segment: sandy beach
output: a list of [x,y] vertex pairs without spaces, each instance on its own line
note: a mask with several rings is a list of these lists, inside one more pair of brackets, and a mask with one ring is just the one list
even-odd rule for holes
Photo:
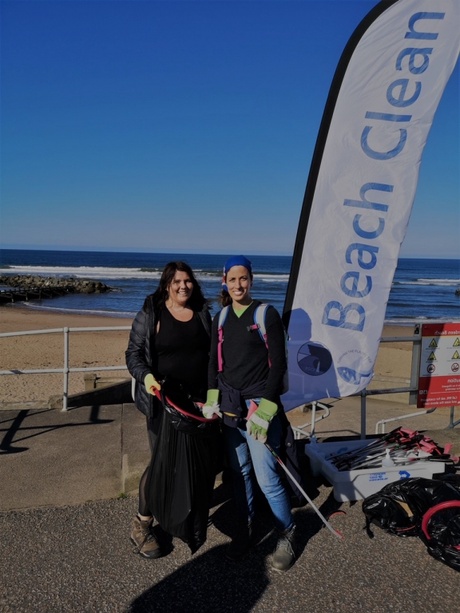
[[[6,337],[0,337],[0,370],[58,369],[63,367],[64,345],[63,327],[70,328],[69,344],[70,368],[94,368],[106,366],[124,366],[129,330],[78,332],[73,328],[104,327],[130,327],[133,320],[113,317],[45,312],[25,307],[8,306],[0,308],[0,333],[60,329],[56,333]],[[34,374],[28,375],[14,374],[1,377],[0,406],[5,407],[12,403],[29,402],[46,404],[51,396],[62,394],[63,374]],[[400,387],[409,383],[412,351],[412,342],[380,343],[372,387]],[[80,393],[85,390],[84,372],[70,373],[69,394]],[[383,337],[412,336],[412,327],[386,326]],[[126,370],[96,372],[100,378],[125,379],[129,376]]]

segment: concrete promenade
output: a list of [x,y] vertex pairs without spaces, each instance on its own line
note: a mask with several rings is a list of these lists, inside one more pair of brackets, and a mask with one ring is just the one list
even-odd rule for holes
[[[30,406],[0,411],[0,529],[2,546],[0,560],[0,613],[119,613],[163,612],[236,613],[256,612],[343,613],[362,611],[368,613],[418,613],[422,611],[457,611],[460,603],[460,574],[429,556],[420,538],[399,538],[375,529],[372,541],[365,533],[361,502],[336,503],[330,486],[309,480],[309,495],[344,538],[340,540],[327,530],[309,506],[295,510],[301,555],[291,570],[283,574],[270,569],[270,555],[275,542],[268,513],[262,513],[258,526],[258,545],[239,565],[228,562],[223,554],[235,527],[228,484],[217,481],[207,542],[193,556],[185,544],[174,538],[170,554],[158,560],[147,561],[135,554],[129,540],[130,522],[137,509],[136,489],[139,476],[148,461],[148,445],[143,416],[130,403],[76,408],[67,412]],[[316,432],[321,439],[359,434],[360,420],[359,399],[339,400],[328,418],[317,423]],[[441,411],[388,425],[387,431],[400,424],[426,432],[438,443],[453,442],[455,453],[460,454],[460,426],[449,430],[449,411]],[[397,416],[415,409],[393,403],[368,399],[368,435],[374,432],[375,423],[384,416]],[[309,421],[309,415],[296,411],[288,414],[294,425]]]

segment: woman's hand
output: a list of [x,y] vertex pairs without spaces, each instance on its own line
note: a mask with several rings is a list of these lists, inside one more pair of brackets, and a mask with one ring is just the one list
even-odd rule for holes
[[262,398],[257,409],[251,413],[249,413],[246,426],[247,432],[256,440],[260,441],[261,443],[265,443],[267,439],[267,434],[270,422],[276,414],[278,410],[278,406],[277,404],[266,399]]
[[207,419],[213,419],[215,415],[221,416],[220,406],[218,402],[219,398],[219,390],[214,389],[210,389],[207,393],[207,398],[205,403],[202,407],[202,412],[203,416]]
[[158,391],[162,389],[160,384],[151,373],[150,373],[146,375],[144,379],[144,383],[147,393],[154,395],[156,390]]

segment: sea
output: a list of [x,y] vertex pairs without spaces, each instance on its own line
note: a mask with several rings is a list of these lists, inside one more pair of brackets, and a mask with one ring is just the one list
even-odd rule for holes
[[[145,297],[155,290],[165,264],[176,259],[186,261],[193,269],[205,295],[210,301],[213,314],[219,309],[217,299],[220,291],[223,265],[228,255],[160,253],[140,253],[42,250],[0,249],[0,276],[18,274],[83,278],[99,280],[113,288],[111,292],[91,295],[75,294],[55,298],[24,302],[25,307],[50,312],[64,312],[108,316],[118,318],[133,318],[142,305]],[[421,320],[455,321],[460,318],[460,296],[456,292],[460,286],[460,259],[421,259],[401,258],[398,262],[386,310],[385,323],[405,325]],[[272,303],[282,314],[291,265],[291,256],[280,256],[252,255],[254,277],[253,296],[265,302]],[[0,289],[7,289],[6,285],[0,285]]]

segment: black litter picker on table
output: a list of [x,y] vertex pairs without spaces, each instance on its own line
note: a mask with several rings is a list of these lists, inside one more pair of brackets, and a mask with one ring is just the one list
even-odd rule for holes
[[206,541],[208,518],[216,474],[220,466],[220,426],[218,416],[210,420],[203,417],[199,403],[194,402],[180,384],[165,379],[157,396],[161,402],[163,410],[159,434],[153,454],[148,477],[148,503],[154,517],[165,532],[184,541],[193,553]]

